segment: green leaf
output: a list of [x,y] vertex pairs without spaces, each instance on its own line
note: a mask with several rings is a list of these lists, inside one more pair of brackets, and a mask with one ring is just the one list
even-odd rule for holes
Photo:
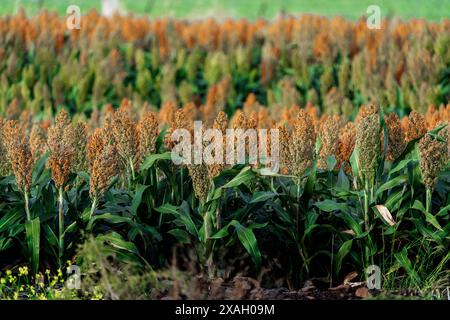
[[22,218],[22,212],[21,210],[13,211],[11,210],[3,216],[0,220],[0,232],[2,232],[6,230],[17,221]]
[[4,251],[8,249],[12,246],[13,242],[11,238],[6,238],[2,237],[1,239],[0,237],[0,252]]
[[96,236],[96,240],[107,244],[117,249],[123,250],[139,255],[139,252],[137,248],[134,243],[126,241],[125,241],[121,235],[113,231],[112,232],[102,235]]
[[134,197],[132,201],[131,208],[130,208],[132,215],[136,216],[138,208],[141,203],[142,199],[142,196],[145,191],[149,186],[138,184],[136,187],[136,189]]
[[339,249],[336,255],[336,273],[337,275],[340,271],[342,264],[343,260],[345,257],[350,251],[352,246],[353,240],[354,239],[351,239],[344,242]]
[[349,206],[343,203],[338,203],[334,201],[329,199],[326,199],[317,203],[313,204],[321,210],[327,212],[331,212],[339,210],[345,213],[349,213]]
[[341,168],[338,174],[337,185],[336,183],[336,188],[341,191],[346,191],[350,190],[350,183],[348,178],[343,169],[344,168]]
[[376,196],[378,197],[383,191],[391,189],[402,185],[408,181],[408,177],[405,173],[404,175],[398,176],[394,178],[389,180],[378,188],[376,192]]
[[437,216],[446,216],[450,210],[450,204],[446,206],[442,208],[441,208],[437,214]]
[[99,220],[107,222],[113,224],[127,223],[132,224],[132,220],[130,218],[117,215],[114,215],[110,213],[103,213],[105,214],[97,215],[93,216],[91,220],[89,222],[87,228],[88,230],[92,230],[93,225]]
[[402,251],[398,253],[394,253],[394,255],[399,264],[403,267],[410,276],[416,283],[416,285],[420,285],[421,280],[420,279],[419,275],[417,273],[414,269],[411,262],[408,257],[407,253],[407,249],[405,246]]
[[87,172],[81,171],[76,174],[83,179],[86,183],[89,183],[90,179],[90,175]]
[[326,163],[327,163],[327,167],[328,171],[332,171],[336,165],[337,163],[337,161],[334,155],[330,155],[332,156],[327,156]]
[[435,216],[434,216],[430,213],[426,211],[425,207],[423,205],[419,200],[415,200],[415,201],[412,207],[410,208],[415,209],[421,211],[425,216],[427,222],[434,226],[436,228],[441,231],[443,231],[443,229],[440,225]]
[[393,175],[392,174],[397,172],[405,168],[408,164],[413,163],[417,163],[417,160],[411,159],[404,159],[406,160],[401,160],[396,166],[396,167],[391,170],[390,169],[389,175]]
[[424,212],[426,212],[426,210],[423,204],[419,200],[415,200],[412,207],[410,208],[414,209]]
[[171,160],[171,152],[164,152],[166,153],[158,154],[152,154],[147,157],[143,162],[140,168],[140,171],[144,171],[150,168],[154,165],[156,161],[161,160]]
[[350,159],[350,163],[352,170],[353,176],[355,177],[359,177],[359,152],[357,146],[355,146],[351,156]]
[[267,191],[257,191],[253,196],[250,202],[250,204],[267,201],[267,200],[271,199],[276,196],[276,194],[272,192]]
[[165,214],[173,214],[177,216],[179,207],[171,205],[172,204],[167,203],[155,209],[158,212]]
[[168,233],[174,236],[179,242],[184,244],[188,244],[191,242],[189,236],[187,232],[181,229],[171,229],[173,230],[169,230]]
[[256,266],[260,266],[261,262],[261,255],[258,246],[256,238],[253,232],[250,228],[246,228],[237,221],[233,220],[229,223],[234,226],[236,230],[239,239],[242,244],[252,258]]
[[164,214],[168,214],[172,215],[181,222],[189,233],[195,237],[198,237],[198,231],[196,226],[192,219],[189,211],[189,207],[185,200],[180,207],[176,207],[170,204],[165,204],[154,210]]
[[33,273],[34,274],[38,273],[39,261],[40,235],[40,221],[38,216],[32,220],[25,222],[26,237],[28,248],[29,256]]
[[221,188],[233,188],[250,181],[254,177],[254,173],[252,171],[250,166],[246,166],[231,180]]

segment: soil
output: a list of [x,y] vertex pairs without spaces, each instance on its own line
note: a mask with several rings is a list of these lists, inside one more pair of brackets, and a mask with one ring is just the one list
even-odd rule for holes
[[362,299],[378,294],[378,292],[368,290],[363,283],[349,283],[330,288],[324,287],[324,283],[317,280],[308,280],[301,289],[297,291],[293,291],[286,288],[262,288],[257,280],[247,277],[235,277],[232,281],[226,282],[220,278],[210,280],[202,277],[197,277],[192,285],[188,285],[189,290],[184,290],[177,288],[165,292],[161,292],[157,299],[205,299],[220,300],[224,299],[245,300],[335,300]]

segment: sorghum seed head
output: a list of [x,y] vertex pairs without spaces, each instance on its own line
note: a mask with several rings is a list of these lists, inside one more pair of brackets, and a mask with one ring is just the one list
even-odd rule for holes
[[6,147],[5,142],[3,136],[3,131],[4,125],[7,121],[2,118],[0,118],[0,176],[8,176],[12,174],[12,170],[10,162],[8,160]]
[[290,173],[300,178],[308,168],[312,166],[315,158],[315,151],[316,135],[311,117],[303,110],[301,109],[293,123],[293,128],[290,150],[290,157],[288,166]]
[[318,168],[325,170],[327,169],[327,158],[330,156],[336,156],[338,149],[339,141],[340,118],[337,114],[332,116],[328,116],[321,126],[320,133],[321,145],[318,162]]
[[405,141],[408,142],[417,139],[421,137],[427,132],[425,119],[423,115],[415,111],[412,111],[409,115],[406,128],[405,135]]
[[[213,128],[218,130],[222,133],[223,137],[223,155],[225,155],[226,149],[226,131],[228,126],[228,122],[227,115],[222,111],[220,111],[217,116],[214,122],[213,127]],[[209,174],[210,179],[212,179],[217,176],[218,176],[225,166],[223,161],[223,163],[217,163],[211,164],[207,166]]]
[[105,138],[104,135],[104,129],[98,128],[96,128],[89,138],[87,148],[87,156],[89,163],[90,167],[92,168],[94,162],[97,157],[102,153],[104,148],[108,143]]
[[9,163],[10,163],[16,179],[17,185],[19,189],[26,193],[30,190],[32,182],[33,159],[32,157],[28,140],[24,130],[16,120],[9,120],[4,123],[3,128],[3,141]]
[[175,113],[177,109],[175,105],[176,104],[171,101],[169,101],[164,104],[161,108],[159,114],[159,121],[161,124],[165,124],[169,126],[173,126],[174,125],[175,117]]
[[206,164],[200,164],[198,165],[194,164],[192,165],[188,165],[188,170],[192,180],[194,192],[196,196],[201,202],[205,202],[208,194],[211,181],[210,180],[208,169]]
[[88,166],[87,165],[86,151],[87,147],[87,128],[85,124],[80,122],[75,125],[74,131],[75,139],[74,143],[75,153],[74,166],[73,168],[75,172],[82,171],[86,171]]
[[358,148],[359,156],[359,167],[361,179],[368,181],[372,181],[375,176],[376,168],[380,154],[380,131],[379,118],[378,114],[372,114],[366,117],[363,117],[357,125],[356,136],[356,147]]
[[349,122],[340,130],[339,137],[339,143],[337,155],[338,167],[340,169],[344,165],[343,169],[348,173],[352,170],[349,164],[351,156],[353,152],[356,140],[356,127],[353,122]]
[[136,162],[138,168],[147,155],[154,153],[156,150],[156,143],[158,136],[158,123],[155,114],[152,112],[146,112],[141,119],[137,126],[138,142],[138,148],[136,156]]
[[69,175],[73,168],[76,153],[75,148],[76,141],[75,130],[72,124],[69,116],[65,110],[63,110],[57,115],[55,125],[49,129],[48,140],[50,155],[48,160],[48,164],[51,170],[53,180],[57,188],[63,188],[66,184],[69,178]]
[[[404,135],[400,120],[396,113],[391,113],[387,116],[385,116],[385,120],[388,132],[387,160],[393,161],[399,157],[404,150],[405,146],[404,141]],[[384,133],[383,131],[381,137],[383,145],[384,143]]]
[[30,134],[30,146],[33,159],[35,162],[41,158],[47,151],[47,136],[45,131],[40,123],[35,123],[32,127]]
[[90,174],[90,195],[91,199],[98,199],[102,197],[108,189],[110,185],[111,181],[118,173],[119,169],[117,156],[117,152],[115,146],[110,144],[106,144],[100,148],[101,150],[95,157],[92,161],[91,169]]
[[430,134],[425,134],[419,141],[418,149],[420,157],[419,164],[420,170],[424,184],[428,190],[433,190],[436,184],[439,173],[443,170],[446,163],[447,154],[447,150],[448,144],[440,141],[434,138]]
[[135,156],[137,149],[137,134],[136,123],[132,119],[129,113],[127,108],[123,108],[116,111],[112,119],[112,132],[115,144],[117,151],[124,162],[127,163]]

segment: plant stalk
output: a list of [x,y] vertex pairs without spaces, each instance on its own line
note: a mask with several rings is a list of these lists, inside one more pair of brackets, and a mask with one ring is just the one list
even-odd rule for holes
[[91,219],[96,209],[97,205],[97,197],[94,197],[93,201],[92,202],[90,213],[90,215],[89,219]]
[[426,191],[426,211],[429,213],[431,213],[432,207],[432,190],[429,188],[427,188]]
[[59,230],[59,255],[58,253],[59,266],[62,267],[62,262],[64,251],[64,206],[63,193],[63,189],[61,186],[58,190],[58,202],[59,210],[58,214]]
[[132,177],[132,181],[135,181],[135,172],[133,163],[133,159],[131,158],[129,159],[130,165],[130,166]]
[[26,214],[27,218],[27,221],[31,221],[31,215],[29,205],[29,198],[27,190],[24,190],[25,209]]

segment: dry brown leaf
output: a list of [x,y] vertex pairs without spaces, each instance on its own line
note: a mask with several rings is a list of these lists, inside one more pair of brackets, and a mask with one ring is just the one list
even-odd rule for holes
[[357,277],[358,273],[354,271],[346,275],[343,281],[343,284],[349,284],[353,279]]
[[390,226],[394,226],[396,222],[394,221],[392,216],[388,208],[383,205],[376,205],[375,207],[383,218]]
[[356,297],[362,298],[366,298],[371,295],[370,294],[367,288],[365,287],[360,287],[362,288],[358,288],[355,293]]
[[354,231],[350,229],[342,231],[344,233],[354,236],[356,235]]

